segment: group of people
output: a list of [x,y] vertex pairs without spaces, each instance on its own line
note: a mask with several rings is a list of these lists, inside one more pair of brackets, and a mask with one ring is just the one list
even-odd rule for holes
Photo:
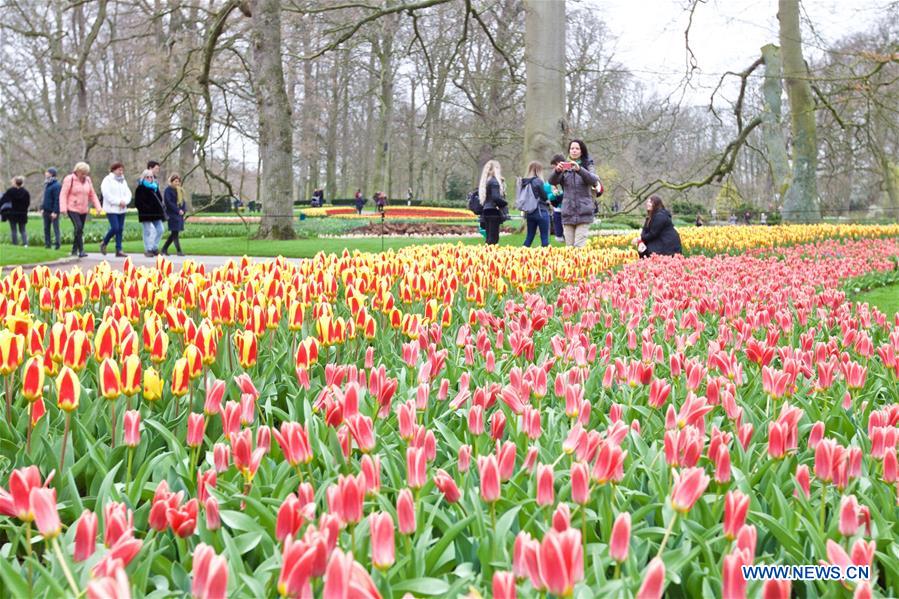
[[[583,140],[575,139],[569,143],[567,155],[557,154],[550,161],[551,172],[547,180],[543,176],[543,165],[537,160],[528,165],[526,176],[520,179],[516,191],[516,207],[523,211],[526,225],[525,247],[530,247],[539,231],[542,247],[548,246],[551,228],[557,240],[573,247],[583,247],[586,243],[590,227],[598,212],[597,197],[603,194],[603,186],[594,169],[594,163]],[[508,217],[508,202],[505,197],[505,184],[499,162],[491,159],[482,168],[477,195],[481,205],[481,223],[486,232],[486,244],[491,245],[498,244],[500,226]],[[679,236],[673,225],[671,215],[658,196],[653,196],[646,202],[647,216],[640,234],[634,241],[642,258],[657,254],[670,255],[682,252]]]
[[[67,215],[73,226],[72,256],[87,257],[84,245],[84,230],[90,208],[105,212],[109,227],[99,247],[101,254],[106,255],[108,243],[115,239],[115,256],[123,258],[122,244],[126,212],[133,199],[143,231],[144,256],[168,255],[168,249],[173,244],[178,256],[183,255],[179,235],[183,231],[186,203],[180,175],[174,173],[168,177],[168,186],[162,192],[158,179],[160,163],[150,160],[132,191],[126,180],[124,164],[114,161],[100,185],[100,198],[96,193],[90,175],[90,165],[79,161],[60,183],[57,168],[46,168],[42,203],[40,209],[44,226],[44,246],[60,249],[60,217]],[[24,187],[25,177],[13,177],[12,185],[0,199],[0,216],[10,223],[12,243],[17,246],[21,237],[23,247],[29,245],[26,228],[31,200],[30,195]],[[160,249],[159,245],[164,233],[166,221],[170,235]]]

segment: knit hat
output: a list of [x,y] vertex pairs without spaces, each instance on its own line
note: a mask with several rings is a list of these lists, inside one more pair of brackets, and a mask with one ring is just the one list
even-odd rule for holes
[[51,167],[47,168],[47,172],[53,177],[56,177],[58,172],[56,168],[54,167]]

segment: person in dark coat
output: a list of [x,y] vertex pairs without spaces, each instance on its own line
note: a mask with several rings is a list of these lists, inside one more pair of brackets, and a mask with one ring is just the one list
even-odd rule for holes
[[10,223],[12,244],[17,246],[20,233],[23,247],[28,247],[28,239],[26,227],[28,218],[28,210],[30,206],[30,194],[24,187],[24,177],[18,175],[12,179],[12,185],[0,198],[0,218]]
[[57,178],[58,172],[56,168],[50,167],[45,172],[45,185],[41,207],[44,229],[44,236],[45,248],[49,249],[51,246],[51,225],[53,230],[55,241],[53,245],[54,249],[60,249],[59,203],[59,198],[61,185]]
[[162,248],[161,254],[168,255],[167,250],[173,242],[178,256],[184,255],[181,249],[179,235],[184,228],[184,215],[186,211],[186,206],[180,175],[176,174],[172,174],[169,178],[169,185],[166,189],[164,195],[165,212],[168,218],[168,227],[170,234]]
[[654,255],[669,255],[682,254],[682,247],[680,237],[673,225],[671,214],[664,206],[660,197],[653,194],[646,202],[647,216],[639,238],[633,240],[642,259]]
[[563,191],[562,214],[563,230],[567,246],[583,247],[586,243],[590,226],[594,220],[596,209],[594,188],[600,182],[594,171],[594,163],[583,140],[572,140],[569,145],[568,161],[557,163],[548,181],[552,185],[559,185]]
[[357,189],[355,193],[354,201],[357,214],[362,214],[363,208],[366,201],[362,194],[361,189]]
[[547,194],[544,187],[545,183],[542,178],[543,170],[542,164],[538,161],[533,161],[528,166],[527,177],[521,179],[522,190],[525,185],[530,185],[533,192],[538,201],[536,209],[529,213],[524,214],[526,223],[526,235],[523,246],[530,247],[539,229],[542,247],[549,247],[550,214],[551,208]]
[[134,193],[134,202],[138,212],[138,218],[143,227],[143,239],[146,257],[151,257],[158,255],[158,245],[163,232],[163,221],[167,219],[163,203],[158,186],[152,171],[148,169],[144,171]]
[[498,245],[500,228],[504,218],[503,209],[508,205],[503,193],[504,181],[501,172],[501,165],[495,160],[490,160],[483,167],[478,190],[479,196],[482,206],[482,218],[486,232],[486,245]]

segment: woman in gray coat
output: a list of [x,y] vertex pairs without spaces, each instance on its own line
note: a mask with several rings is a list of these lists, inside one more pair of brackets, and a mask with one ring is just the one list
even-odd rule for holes
[[581,247],[585,245],[590,225],[593,221],[595,215],[594,186],[600,181],[594,172],[594,164],[583,141],[579,140],[572,140],[569,145],[568,160],[557,164],[549,180],[550,185],[560,185],[563,191],[562,220],[565,241],[568,246]]

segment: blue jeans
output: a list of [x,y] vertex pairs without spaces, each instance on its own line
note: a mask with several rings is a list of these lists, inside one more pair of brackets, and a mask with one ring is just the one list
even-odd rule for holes
[[103,239],[102,245],[107,245],[110,240],[115,236],[116,247],[116,252],[120,253],[122,249],[123,232],[125,217],[125,213],[117,214],[107,213],[107,217],[110,227]]
[[541,245],[546,248],[549,244],[549,229],[550,219],[548,211],[544,207],[539,207],[534,211],[526,215],[526,237],[524,241],[524,247],[530,247],[534,239],[537,230],[539,229],[541,240]]
[[145,222],[141,223],[143,228],[143,240],[145,252],[151,252],[158,251],[158,245],[164,230],[162,219],[157,221]]

